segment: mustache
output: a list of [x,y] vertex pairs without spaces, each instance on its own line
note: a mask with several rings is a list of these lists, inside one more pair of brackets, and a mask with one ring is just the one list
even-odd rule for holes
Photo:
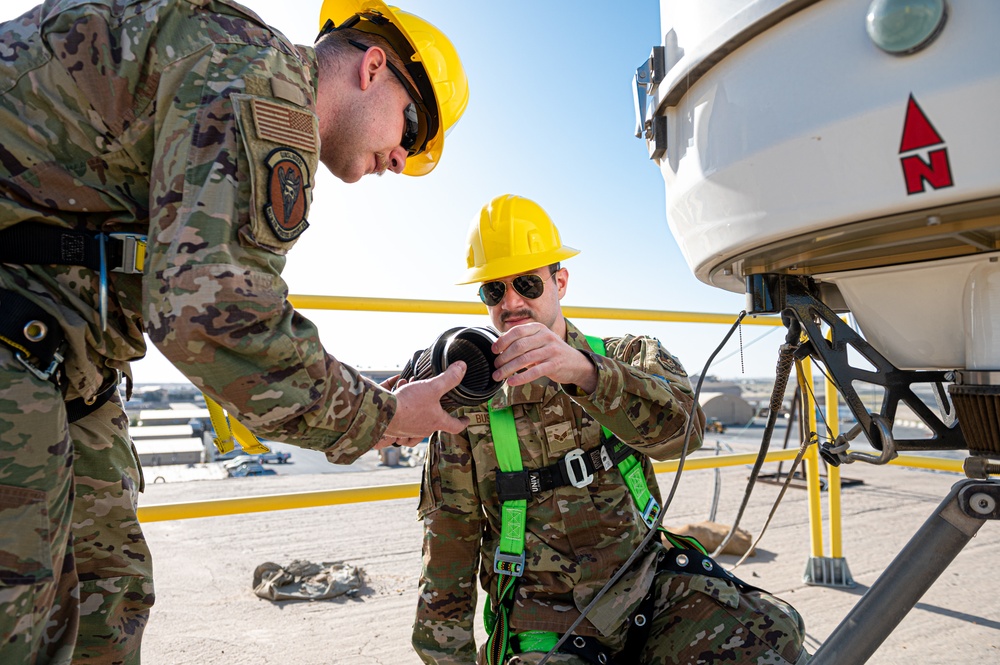
[[520,310],[510,311],[501,314],[500,321],[504,323],[511,319],[528,318],[534,319],[533,313],[529,310],[524,309]]
[[375,174],[378,176],[382,176],[386,171],[388,167],[388,162],[385,154],[380,152],[375,153],[376,161],[376,169]]

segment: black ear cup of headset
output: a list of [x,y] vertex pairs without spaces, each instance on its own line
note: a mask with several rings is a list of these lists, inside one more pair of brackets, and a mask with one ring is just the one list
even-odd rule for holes
[[488,401],[503,385],[492,378],[496,356],[491,349],[492,345],[498,338],[498,333],[490,327],[455,327],[441,334],[430,347],[416,352],[407,362],[400,375],[400,379],[421,380],[435,377],[446,370],[450,365],[459,360],[466,362],[467,370],[460,384],[442,397],[441,404],[444,411],[451,411],[463,406],[476,406]]

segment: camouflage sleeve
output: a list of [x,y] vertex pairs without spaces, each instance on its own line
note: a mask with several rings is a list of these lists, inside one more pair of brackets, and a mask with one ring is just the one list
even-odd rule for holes
[[626,336],[606,339],[607,357],[589,354],[598,369],[598,386],[591,395],[570,395],[585,410],[627,444],[654,459],[661,460],[679,457],[683,449],[685,431],[693,411],[696,418],[688,447],[688,453],[700,448],[704,429],[704,415],[700,407],[694,408],[693,393],[688,377],[680,363],[655,338]]
[[[241,421],[259,435],[325,451],[334,463],[351,463],[378,441],[395,411],[395,397],[324,351],[315,326],[288,304],[288,288],[280,276],[288,249],[305,227],[318,150],[317,120],[308,103],[313,93],[301,61],[284,49],[223,42],[176,57],[161,70],[156,96],[157,126],[151,171],[149,248],[144,279],[144,317],[150,339],[194,384],[239,416]],[[286,91],[286,99],[270,98],[272,89]],[[287,101],[297,89],[302,105]],[[281,132],[289,136],[284,143],[275,139]]]
[[479,563],[480,541],[483,527],[470,446],[465,436],[438,433],[431,438],[425,465],[418,513],[424,523],[423,560],[417,609],[412,636],[412,645],[424,663],[439,665],[470,665],[477,661],[473,625],[476,602],[476,574]]

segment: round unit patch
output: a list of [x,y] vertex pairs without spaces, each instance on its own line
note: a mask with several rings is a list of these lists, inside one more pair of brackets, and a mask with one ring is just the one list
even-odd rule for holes
[[279,239],[286,242],[296,239],[309,225],[305,217],[308,211],[307,190],[310,182],[308,167],[304,159],[296,150],[281,148],[273,151],[268,155],[265,162],[269,170],[267,189],[267,201],[264,207],[264,213],[271,229]]

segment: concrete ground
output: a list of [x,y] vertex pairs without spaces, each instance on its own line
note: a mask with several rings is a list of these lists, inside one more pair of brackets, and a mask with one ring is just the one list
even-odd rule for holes
[[[143,661],[154,664],[315,664],[402,665],[420,662],[408,646],[420,565],[421,526],[415,517],[416,499],[152,523],[143,526],[154,556],[157,600],[144,639]],[[811,652],[823,641],[961,477],[951,474],[857,464],[844,468],[843,477],[864,482],[843,490],[843,552],[857,587],[841,589],[805,585],[802,578],[811,554],[806,491],[789,489],[755,556],[736,570],[740,577],[790,601],[805,617]],[[868,662],[884,665],[1000,662],[1000,580],[995,572],[1000,558],[1000,524],[988,522]],[[420,468],[380,468],[371,452],[355,467],[339,468],[336,473],[148,484],[142,505],[420,481]],[[313,602],[270,602],[254,596],[251,583],[254,567],[263,562],[287,563],[295,559],[347,562],[364,570],[368,585],[357,597]],[[674,526],[707,519],[714,486],[714,471],[686,471],[665,523]],[[746,484],[747,467],[723,469],[718,522],[732,522]],[[759,483],[742,525],[757,535],[779,490],[775,485]],[[673,475],[659,476],[665,496]],[[825,554],[829,555],[828,524],[824,523]],[[722,556],[721,561],[732,564],[736,557]]]

